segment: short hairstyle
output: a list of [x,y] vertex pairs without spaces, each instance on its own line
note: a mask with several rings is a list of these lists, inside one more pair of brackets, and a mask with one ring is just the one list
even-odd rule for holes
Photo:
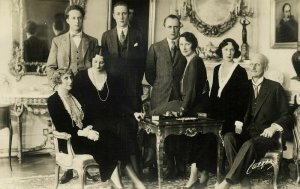
[[65,10],[65,15],[67,19],[69,16],[69,12],[72,10],[78,10],[82,15],[83,18],[85,16],[85,12],[84,8],[79,5],[78,5],[72,4],[74,5],[69,5]]
[[51,78],[50,79],[51,81],[54,85],[54,87],[62,83],[62,79],[61,81],[62,76],[66,74],[70,74],[73,78],[74,75],[71,69],[65,67],[63,68],[59,68],[56,70],[54,72]]
[[250,59],[250,61],[254,60],[255,59],[259,59],[260,63],[262,63],[264,67],[264,71],[266,71],[268,68],[269,61],[267,57],[264,55],[260,53],[256,53],[258,54],[254,54]]
[[223,40],[219,45],[216,51],[216,54],[221,58],[223,58],[222,51],[222,49],[230,43],[233,45],[235,52],[233,58],[237,58],[241,55],[241,51],[239,50],[239,46],[235,40],[231,38],[227,38]]
[[64,22],[61,20],[55,20],[53,24],[54,29],[59,31],[63,31],[64,27]]
[[289,3],[284,3],[282,7],[282,12],[284,12],[285,7],[288,6],[289,6],[291,10],[291,4]]
[[186,39],[187,42],[188,40],[189,44],[190,42],[192,46],[191,47],[193,51],[196,50],[197,46],[198,48],[198,41],[194,34],[189,32],[185,32],[181,34],[180,37],[182,37]]
[[37,24],[35,22],[31,21],[27,21],[26,25],[25,26],[25,32],[26,32],[32,35],[36,33],[37,29]]
[[92,48],[92,50],[89,57],[90,62],[92,62],[92,59],[97,55],[103,56],[104,57],[103,49],[102,46],[96,46],[96,48],[95,46],[93,50]]
[[177,19],[179,24],[179,27],[181,27],[181,23],[179,17],[175,15],[171,14],[172,15],[169,15],[164,19],[163,26],[165,26],[166,20],[169,19]]
[[127,9],[128,14],[129,12],[129,7],[127,3],[123,1],[120,1],[116,3],[113,5],[113,14],[114,12],[115,7],[120,6],[125,6]]

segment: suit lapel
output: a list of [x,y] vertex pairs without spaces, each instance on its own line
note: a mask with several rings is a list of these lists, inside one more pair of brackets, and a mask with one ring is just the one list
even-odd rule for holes
[[266,80],[264,80],[261,85],[261,87],[259,91],[259,95],[258,93],[256,104],[257,102],[256,109],[254,114],[254,118],[255,117],[263,104],[270,93],[268,92],[269,90],[269,86],[267,82],[264,81]]
[[162,44],[163,46],[162,50],[165,52],[162,54],[165,54],[167,59],[166,63],[167,62],[168,62],[172,63],[172,59],[170,50],[167,39],[165,39]]
[[127,41],[128,39],[127,48],[127,57],[130,57],[130,53],[134,51],[133,50],[132,47],[133,49],[134,45],[133,43],[137,42],[133,39],[135,39],[134,35],[135,37],[135,33],[134,30],[133,30],[129,28],[128,27]]
[[112,47],[111,51],[113,51],[112,55],[113,54],[119,54],[118,41],[117,30],[115,27],[112,31],[111,29],[111,33],[109,41],[111,42]]
[[71,56],[70,58],[71,54],[71,49],[70,45],[71,47],[70,35],[68,31],[66,34],[62,34],[64,35],[62,39],[62,46],[65,52],[64,54],[68,56],[67,58],[66,56],[66,60],[68,61],[68,64],[70,64]]
[[82,42],[81,40],[82,44],[82,56],[85,57],[85,55],[89,47],[89,41],[85,33],[82,33]]

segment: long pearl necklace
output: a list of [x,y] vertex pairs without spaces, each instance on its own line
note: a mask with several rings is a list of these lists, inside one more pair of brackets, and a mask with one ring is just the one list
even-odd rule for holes
[[[109,94],[109,89],[107,81],[107,78],[104,84],[106,86],[107,90],[107,94],[105,98],[103,100],[101,96],[102,95],[100,95],[98,90],[96,86],[95,87],[99,100],[103,102],[106,101],[107,101]],[[92,70],[91,70],[94,82],[95,82],[95,85],[97,85],[97,83],[94,75],[94,71]]]

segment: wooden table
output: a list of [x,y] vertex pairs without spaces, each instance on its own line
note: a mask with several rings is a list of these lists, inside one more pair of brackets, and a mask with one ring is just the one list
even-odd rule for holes
[[[163,166],[163,157],[164,141],[167,136],[172,135],[184,135],[192,137],[199,133],[203,133],[203,134],[211,132],[219,136],[219,132],[222,127],[223,121],[214,120],[209,118],[200,117],[193,120],[179,120],[174,118],[172,119],[156,121],[152,121],[149,117],[144,119],[139,122],[139,127],[145,130],[149,134],[151,133],[156,135],[156,149],[157,157],[158,179],[158,183],[159,189],[161,189],[163,180],[162,176]],[[223,157],[222,150],[223,146],[220,137],[216,137],[218,138],[218,147],[217,170],[217,178],[220,183],[220,169],[222,166],[222,161]]]

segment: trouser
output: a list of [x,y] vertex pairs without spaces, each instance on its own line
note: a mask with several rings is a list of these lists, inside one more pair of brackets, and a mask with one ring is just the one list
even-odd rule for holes
[[225,134],[224,139],[225,150],[227,158],[229,162],[230,169],[226,176],[226,181],[230,183],[238,183],[243,179],[245,175],[247,170],[253,161],[258,159],[264,156],[267,151],[276,148],[276,140],[273,138],[266,138],[261,136],[251,137],[248,136],[235,134],[230,132]]

